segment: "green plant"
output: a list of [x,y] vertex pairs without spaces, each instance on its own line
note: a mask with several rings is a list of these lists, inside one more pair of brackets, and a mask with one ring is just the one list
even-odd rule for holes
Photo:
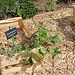
[[[38,24],[34,21],[33,21],[35,25],[39,27],[38,30],[39,28],[39,33],[40,34],[36,35],[37,34],[33,35],[33,42],[36,42],[34,43],[35,47],[34,48],[38,47],[40,48],[39,49],[35,49],[33,52],[32,48],[33,49],[33,44],[31,47],[28,45],[25,50],[25,52],[28,52],[26,53],[31,52],[32,52],[39,56],[41,59],[42,61],[44,57],[44,55],[48,53],[49,54],[51,54],[53,60],[55,56],[59,54],[61,54],[61,52],[56,50],[60,49],[57,47],[54,48],[52,54],[50,51],[48,46],[45,50],[42,50],[40,47],[42,47],[42,44],[44,44],[44,42],[48,40],[49,41],[54,44],[59,43],[61,43],[60,39],[56,36],[58,35],[53,36],[51,35],[50,30],[47,29],[42,26],[43,25]],[[31,65],[32,67],[33,62],[32,58],[33,59],[31,56],[28,60],[22,60],[25,61],[29,61],[27,62],[32,63]],[[50,23],[52,22],[48,21],[46,21]]]
[[1,51],[3,55],[5,55],[9,57],[11,57],[15,56],[16,53],[20,53],[19,52],[22,48],[19,44],[15,45],[15,40],[17,39],[19,39],[13,36],[12,38],[12,42],[7,44],[12,47],[11,48],[11,49],[7,51],[2,47],[1,46]]
[[[61,42],[59,38],[58,39],[57,35],[53,36],[51,35],[50,30],[49,30],[45,28],[41,25],[37,23],[34,21],[33,21],[36,26],[38,26],[39,32],[38,33],[40,34],[36,35],[38,34],[34,34],[32,39],[30,39],[28,44],[26,45],[20,46],[19,44],[15,45],[15,43],[14,43],[17,38],[15,37],[12,38],[12,50],[7,51],[6,52],[4,48],[1,48],[1,52],[3,52],[3,54],[8,56],[11,57],[15,56],[15,54],[21,52],[19,51],[24,51],[24,52],[32,54],[29,56],[31,57],[27,57],[27,58],[22,60],[22,61],[27,62],[30,64],[31,67],[33,65],[35,61],[39,61],[35,59],[32,57],[32,55],[33,53],[37,55],[40,59],[40,61],[42,61],[44,57],[45,54],[51,54],[53,60],[54,58],[57,54],[61,54],[61,52],[56,50],[60,49],[57,47],[54,48],[52,53],[51,51],[50,53],[50,50],[48,46],[44,51],[42,48],[43,44],[47,45],[44,43],[47,42],[47,43],[50,42],[54,44],[59,43]],[[52,22],[48,21],[46,21],[50,23]]]
[[59,54],[62,54],[61,51],[56,51],[60,48],[56,47],[52,50],[54,51],[51,53],[52,59],[52,63],[54,68],[54,57]]
[[[51,35],[50,30],[47,29],[42,26],[43,25],[38,24],[34,21],[33,21],[35,25],[39,26],[39,32],[40,32],[38,36],[37,35],[36,39],[40,45],[42,42],[42,44],[46,41],[48,40],[49,41],[53,43],[53,44],[60,43],[61,43],[61,42],[57,35],[53,36]],[[48,23],[52,23],[51,22],[47,20]]]
[[23,18],[28,18],[32,17],[37,14],[38,10],[32,1],[33,0],[0,0],[0,17],[3,18],[14,17],[19,16]]
[[15,15],[15,11],[17,8],[16,9],[17,5],[17,1],[19,0],[0,0],[0,17],[7,18],[9,15],[14,16]]
[[33,0],[19,0],[19,5],[17,10],[17,14],[22,17],[24,18],[28,18],[32,17],[37,14],[38,10],[32,1]]
[[61,52],[60,51],[56,51],[60,48],[56,47],[53,49],[53,53],[51,53],[52,59],[54,59],[54,58],[57,54],[61,54]]
[[1,46],[3,44],[1,43],[0,43]]
[[52,10],[56,10],[56,0],[50,0],[50,5],[48,5],[47,9],[48,11]]

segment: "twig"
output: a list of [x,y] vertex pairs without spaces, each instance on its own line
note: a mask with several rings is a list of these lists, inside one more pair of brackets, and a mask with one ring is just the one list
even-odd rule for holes
[[38,29],[37,31],[33,33],[31,37],[30,36],[29,40],[38,32],[40,31]]

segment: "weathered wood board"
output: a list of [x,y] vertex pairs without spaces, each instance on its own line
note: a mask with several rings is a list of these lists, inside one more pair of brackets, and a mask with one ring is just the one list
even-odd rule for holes
[[75,25],[75,7],[73,7],[73,22]]
[[22,17],[17,17],[13,18],[5,20],[1,20],[0,23],[0,28],[3,28],[8,26],[4,24],[9,24],[10,22],[10,24],[18,21],[19,25],[19,28],[23,30],[24,30],[25,34],[26,32],[27,37],[30,37],[31,35],[25,26],[23,22],[23,21]]
[[30,67],[29,65],[23,65],[25,64],[18,65],[14,67],[10,67],[9,69],[5,69],[2,71],[2,75],[30,75],[34,74],[34,70],[42,69],[40,62],[38,63],[37,63]]
[[[15,57],[10,58],[6,56],[2,55],[0,56],[1,60],[1,66],[4,67],[8,65],[12,65],[17,64],[23,62],[21,60],[27,57],[30,57],[31,55],[31,53],[27,53],[21,52],[23,53],[16,54]],[[36,54],[32,53],[32,57],[39,61],[40,59]]]

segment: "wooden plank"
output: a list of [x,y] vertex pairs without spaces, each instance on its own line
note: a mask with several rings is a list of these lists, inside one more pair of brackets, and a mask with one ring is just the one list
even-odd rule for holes
[[4,24],[0,25],[0,29],[7,28],[9,28],[9,26],[14,27],[12,26],[19,27],[18,22],[12,22],[14,23]]
[[22,64],[24,65],[20,65],[12,67],[11,67],[8,69],[4,69],[2,72],[3,75],[16,75],[14,74],[20,75],[22,71],[22,74],[24,72],[24,75],[25,75],[25,73],[29,73],[26,75],[30,74],[28,75],[32,75],[33,72],[34,74],[34,70],[36,70],[40,69],[41,70],[42,69],[40,61],[39,63],[37,63],[30,67],[30,65],[26,65]]
[[8,26],[3,24],[6,24],[13,23],[18,21],[19,25],[19,28],[23,30],[24,29],[25,34],[26,32],[27,37],[29,37],[30,39],[31,35],[27,29],[24,25],[22,17],[16,17],[14,18],[13,18],[5,20],[1,20],[0,23],[0,28]]
[[2,71],[2,75],[21,75],[21,73],[23,73],[24,71],[24,74],[23,75],[25,75],[25,72],[26,72],[30,75],[32,74],[32,67],[31,67],[28,65],[26,66],[14,67],[10,68],[6,70],[4,70]]
[[20,29],[23,29],[25,33],[25,35],[27,35],[30,39],[31,36],[29,32],[25,26],[24,27],[23,19],[21,19],[18,21]]
[[23,24],[23,30],[25,33],[25,35],[29,37],[30,39],[31,35],[25,26]]
[[75,25],[75,7],[73,7],[73,22]]
[[[10,65],[17,64],[21,62],[22,58],[30,57],[31,55],[31,53],[27,53],[23,52],[22,53],[16,54],[14,57],[10,58],[6,56],[2,55],[0,56],[2,60],[1,61],[1,66],[4,67],[8,65]],[[36,54],[32,53],[32,57],[39,61],[41,60]]]
[[4,70],[2,71],[2,75],[17,75],[15,74],[20,75],[18,74],[21,70],[21,67],[14,67],[7,70]]
[[20,29],[23,29],[23,24],[24,26],[23,21],[22,19],[21,19],[18,21]]
[[23,18],[21,17],[16,17],[14,18],[9,19],[5,20],[1,20],[0,23],[0,25],[5,24],[13,23]]

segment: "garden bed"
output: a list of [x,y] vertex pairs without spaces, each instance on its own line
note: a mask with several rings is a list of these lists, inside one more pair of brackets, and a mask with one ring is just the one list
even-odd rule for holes
[[[26,19],[25,18],[24,23],[27,28],[30,32],[32,35],[35,31],[39,30],[38,29],[34,24],[32,20],[33,20],[39,23],[43,26],[51,31],[52,35],[54,35],[58,33],[58,32],[60,32],[58,36],[60,38],[61,42],[61,44],[54,45],[52,44],[49,45],[50,50],[51,50],[55,47],[59,47],[59,51],[63,52],[62,53],[62,54],[56,56],[54,60],[54,67],[52,64],[51,60],[51,56],[47,54],[48,55],[45,55],[44,59],[41,64],[39,62],[37,65],[33,65],[30,69],[29,67],[29,71],[26,71],[26,67],[25,69],[24,65],[19,65],[19,68],[17,65],[17,68],[12,67],[12,68],[8,70],[4,70],[3,73],[3,75],[16,75],[14,74],[19,75],[31,75],[33,73],[33,74],[35,73],[37,75],[60,75],[58,74],[63,75],[74,75],[75,73],[74,71],[75,67],[74,69],[75,57],[75,44],[74,46],[75,40],[74,42],[75,38],[75,28],[74,30],[75,26],[72,23],[73,12],[72,8],[68,8],[70,9],[58,11],[45,13],[44,14],[40,14],[33,17],[34,18]],[[0,30],[0,41],[3,42],[3,47],[5,47],[7,42],[9,41],[10,43],[11,39],[7,41],[6,38],[6,37],[4,33],[7,29],[8,31],[8,27],[6,28],[4,28]],[[16,42],[18,43],[23,42],[21,43],[26,43],[26,40],[28,39],[26,39],[23,31],[21,31],[17,28],[19,34],[17,35],[18,39]],[[51,24],[47,23],[46,20],[51,20]],[[58,29],[58,27],[62,28],[62,31],[59,31]],[[11,48],[7,46],[7,49]],[[32,67],[34,71],[32,72]],[[10,71],[11,70],[13,70],[13,72]],[[9,71],[11,72],[10,74]],[[17,25],[16,27],[18,27]],[[16,68],[16,72],[15,70]]]

